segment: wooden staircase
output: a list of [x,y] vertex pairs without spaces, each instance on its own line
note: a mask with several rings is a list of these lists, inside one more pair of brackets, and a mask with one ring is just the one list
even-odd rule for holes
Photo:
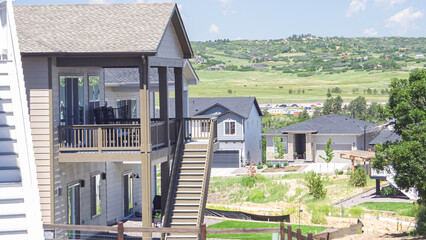
[[21,63],[20,55],[14,21],[12,5],[12,1],[8,0],[0,0],[0,97],[0,239],[6,239],[10,240],[17,239],[43,239],[43,233],[35,164],[33,148],[31,136],[27,101]]
[[[209,183],[212,161],[213,145],[215,141],[216,131],[216,118],[208,118],[206,119],[186,119],[184,124],[185,140],[181,150],[177,149],[177,154],[173,166],[168,199],[164,222],[164,227],[179,228],[194,228],[198,227],[203,223]],[[178,239],[182,240],[187,239],[199,239],[199,235],[176,234],[166,236],[167,239]]]

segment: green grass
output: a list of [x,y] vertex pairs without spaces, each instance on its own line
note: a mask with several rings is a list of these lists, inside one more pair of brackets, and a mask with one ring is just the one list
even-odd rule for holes
[[[295,74],[272,71],[267,72],[257,71],[242,72],[234,71],[197,71],[200,81],[199,85],[194,86],[190,86],[190,97],[232,97],[255,96],[259,102],[264,103],[308,102],[312,103],[317,102],[323,102],[326,98],[327,89],[337,86],[343,90],[342,97],[345,102],[349,102],[359,96],[364,96],[369,101],[388,101],[388,95],[381,95],[379,90],[389,88],[389,84],[392,78],[408,78],[409,72],[394,71],[390,72],[372,71],[368,72],[364,71],[353,71],[351,70],[345,73],[333,74],[326,74],[322,73],[309,77],[300,78]],[[377,89],[380,94],[374,95],[363,94],[363,90],[368,88]],[[289,89],[296,90],[305,90],[305,94],[289,94]],[[351,93],[353,88],[359,88],[359,93],[355,94]],[[229,94],[227,89],[231,89],[233,93]]]
[[396,212],[398,215],[403,216],[415,217],[416,213],[416,208],[414,204],[412,203],[408,203],[388,202],[366,202],[361,204],[357,206],[363,207],[370,210],[374,210],[385,211]]
[[[225,221],[210,226],[207,228],[279,228],[281,224],[277,223],[269,223],[257,222],[235,221]],[[272,233],[265,233],[253,234],[249,234],[208,234],[207,237],[210,238],[215,238],[236,239],[253,240],[268,239],[272,239]],[[320,226],[315,226],[301,225],[300,227],[303,235],[307,235],[308,232],[312,232],[314,234],[322,231],[327,228]],[[296,229],[300,226],[296,225],[292,225],[293,232],[297,230]]]

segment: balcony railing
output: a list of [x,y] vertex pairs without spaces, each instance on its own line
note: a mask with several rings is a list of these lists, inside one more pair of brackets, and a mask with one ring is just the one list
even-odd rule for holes
[[213,140],[215,141],[217,140],[217,121],[213,121],[211,117],[198,117],[196,118],[185,118],[184,121],[185,138],[186,140],[191,139],[208,139],[210,136],[210,124],[215,124],[216,126],[214,126],[215,131],[213,131]]
[[[64,152],[89,151],[96,151],[100,152],[105,151],[135,151],[141,149],[141,129],[139,124],[100,124],[98,125],[75,125],[59,126],[59,151]],[[151,123],[151,143],[153,148],[158,148],[167,145],[170,139],[170,144],[174,144],[177,138],[176,120],[169,120],[169,140],[166,133],[166,121],[158,121]]]

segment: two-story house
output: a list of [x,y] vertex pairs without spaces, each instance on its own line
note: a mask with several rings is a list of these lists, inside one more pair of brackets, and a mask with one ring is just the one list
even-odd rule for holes
[[220,168],[237,168],[253,162],[253,163],[258,164],[262,163],[261,119],[262,113],[255,97],[226,97],[222,98],[189,98],[189,117],[204,116],[213,116],[217,117],[217,137],[219,145],[219,149],[214,154],[213,167]]
[[[188,80],[185,76],[186,59],[194,56],[176,3],[158,4],[130,4],[15,6],[15,16],[27,94],[42,214],[44,223],[100,225],[112,224],[137,212],[142,213],[142,226],[151,227],[152,217],[152,201],[156,192],[156,165],[161,164],[161,197],[162,212],[167,214],[165,225],[180,225],[179,218],[174,219],[175,214],[188,212],[187,217],[193,219],[194,226],[201,224],[207,192],[210,156],[212,151],[214,119],[195,120],[209,126],[211,131],[202,136],[185,127],[192,124],[191,119],[184,119],[185,99]],[[120,92],[120,86],[106,86],[105,71],[109,68],[131,68],[137,73],[138,81],[134,87],[138,96],[132,110],[132,102],[124,101],[117,106],[117,99],[107,99],[115,92]],[[199,202],[184,209],[179,209],[181,203],[173,201],[183,191],[178,184],[185,174],[191,174],[192,178],[182,180],[191,185]],[[158,119],[150,118],[154,107],[153,96],[156,90],[159,94],[160,115]],[[174,92],[175,99],[174,118],[169,117],[170,92]],[[196,152],[196,167],[188,167],[186,161],[195,159],[187,156],[189,152]],[[168,86],[172,77],[173,87]],[[150,233],[144,233],[144,237],[150,237]],[[155,69],[154,75],[150,74],[151,69]]]

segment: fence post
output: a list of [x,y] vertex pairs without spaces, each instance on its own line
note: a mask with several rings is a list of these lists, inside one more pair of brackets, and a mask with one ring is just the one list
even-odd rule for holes
[[201,226],[200,233],[201,240],[205,240],[207,239],[206,236],[207,233],[206,228],[206,224],[202,224]]
[[320,240],[324,240],[326,239],[322,237],[321,239],[320,237]]
[[313,240],[313,234],[310,232],[308,232],[308,236],[307,234],[308,240]]
[[103,139],[102,132],[102,128],[100,127],[98,127],[98,132],[97,130],[98,134],[97,138],[98,146],[98,152],[101,152],[102,150],[102,137]]
[[284,223],[282,222],[280,222],[280,240],[285,240],[285,230]]
[[302,234],[301,229],[297,229],[297,240],[302,240]]
[[292,239],[292,229],[291,225],[288,225],[287,228],[288,232],[287,230],[288,238],[288,239]]
[[119,222],[117,226],[117,239],[120,240],[124,240],[124,229],[123,222]]

